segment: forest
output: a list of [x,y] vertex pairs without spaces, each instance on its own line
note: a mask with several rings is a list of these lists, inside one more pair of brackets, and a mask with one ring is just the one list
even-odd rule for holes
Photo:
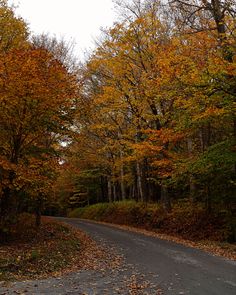
[[234,0],[149,0],[115,1],[119,17],[111,28],[103,29],[101,37],[97,41],[97,47],[83,63],[74,56],[70,44],[47,35],[33,36],[23,19],[17,16],[14,9],[4,0],[0,0],[0,233],[1,239],[8,235],[11,224],[15,223],[22,212],[34,213],[36,217],[36,225],[40,225],[41,214],[65,216],[77,208],[85,208],[94,204],[132,201],[148,206],[155,203],[170,216],[177,206],[183,206],[188,212],[197,208],[204,210],[204,217],[215,215],[218,220],[227,220],[227,238],[234,242],[236,238],[235,212],[236,208],[235,181],[236,160],[235,151],[236,121],[235,103],[236,93],[236,8]]

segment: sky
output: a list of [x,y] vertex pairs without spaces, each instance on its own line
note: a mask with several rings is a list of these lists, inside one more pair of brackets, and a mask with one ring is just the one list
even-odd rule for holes
[[115,20],[115,12],[114,12],[112,0],[12,0],[8,2],[17,6],[16,12],[28,23],[31,32],[37,34],[44,33],[48,33],[53,36],[57,36],[58,38],[63,37],[67,40],[73,40],[75,43],[75,47],[74,54],[83,60],[85,52],[95,48],[94,41],[100,34],[100,27],[106,28],[111,26]]

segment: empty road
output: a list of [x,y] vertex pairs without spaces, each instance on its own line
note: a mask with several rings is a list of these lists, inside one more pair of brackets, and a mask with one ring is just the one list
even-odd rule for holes
[[116,247],[120,253],[124,255],[126,265],[134,265],[137,270],[141,273],[148,275],[148,279],[153,283],[159,285],[164,294],[171,294],[175,295],[180,294],[203,295],[236,295],[236,262],[228,260],[224,258],[216,257],[200,250],[186,247],[182,245],[137,233],[119,229],[109,226],[92,222],[76,219],[61,219],[61,220],[81,229],[89,234],[94,240],[103,241]]

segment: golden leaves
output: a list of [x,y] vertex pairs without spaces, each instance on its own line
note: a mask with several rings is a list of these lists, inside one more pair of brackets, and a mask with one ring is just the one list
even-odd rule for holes
[[65,66],[58,60],[47,49],[36,48],[28,43],[28,47],[23,47],[13,48],[4,54],[0,54],[0,62],[2,66],[0,72],[0,83],[2,87],[0,89],[0,127],[0,150],[2,153],[2,158],[0,164],[0,169],[3,169],[4,173],[0,179],[2,192],[7,186],[16,191],[27,192],[34,196],[40,193],[44,193],[51,189],[53,179],[55,178],[56,168],[59,164],[58,162],[57,149],[58,143],[72,123],[72,110],[75,105],[75,99],[77,95],[76,77],[67,71]]

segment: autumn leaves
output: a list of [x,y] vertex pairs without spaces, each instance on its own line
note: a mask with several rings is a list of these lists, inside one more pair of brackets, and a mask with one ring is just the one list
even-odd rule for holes
[[[1,173],[0,180],[0,213],[3,225],[5,219],[14,216],[25,207],[29,206],[39,212],[42,200],[51,193],[52,185],[58,165],[58,157],[57,150],[61,139],[67,135],[66,131],[71,125],[71,111],[74,106],[76,87],[74,74],[68,72],[66,66],[56,57],[54,52],[36,42],[32,42],[27,39],[27,28],[23,24],[22,20],[15,17],[12,9],[1,3],[1,21],[6,22],[9,26],[3,27],[0,57],[0,127],[0,169]],[[17,35],[11,34],[12,25],[16,26]]]
[[[206,1],[174,1],[168,6],[155,1],[134,1],[125,3],[123,10],[123,19],[104,32],[103,39],[84,65],[77,67],[68,61],[65,44],[44,36],[29,39],[27,29],[23,21],[15,16],[13,10],[7,6],[5,1],[0,1],[1,25],[0,57],[0,212],[3,224],[7,216],[22,210],[35,210],[39,216],[42,205],[47,196],[59,196],[60,207],[70,207],[70,200],[86,196],[93,202],[132,199],[143,201],[162,201],[166,209],[171,210],[171,200],[183,196],[190,197],[193,202],[204,201],[209,211],[213,203],[225,207],[233,202],[234,174],[234,155],[233,151],[235,126],[234,104],[235,96],[235,8],[229,0],[222,4],[212,0],[206,6]],[[59,153],[62,141],[67,141],[64,154]],[[224,30],[219,22],[219,11]]]
[[[124,6],[126,18],[105,33],[105,37],[83,69],[83,84],[80,97],[80,110],[78,116],[79,132],[76,143],[71,148],[75,153],[72,161],[73,165],[86,170],[98,168],[97,181],[101,186],[100,200],[104,200],[104,196],[108,195],[107,200],[120,200],[128,197],[143,201],[151,201],[162,200],[168,210],[170,206],[170,197],[190,196],[193,201],[203,200],[210,211],[210,200],[219,201],[218,195],[224,196],[226,203],[232,194],[233,160],[233,106],[235,83],[235,61],[226,59],[222,51],[226,43],[232,52],[235,50],[235,20],[227,11],[227,7],[218,6],[211,1],[210,8],[202,1],[186,3],[186,7],[178,1],[172,2],[170,8],[164,7],[156,1],[131,1]],[[220,8],[226,31],[223,45],[214,19]],[[88,183],[82,179],[74,183],[75,187],[82,186],[82,190],[89,189]],[[94,183],[94,172],[86,179]],[[196,4],[201,8],[195,12]]]

